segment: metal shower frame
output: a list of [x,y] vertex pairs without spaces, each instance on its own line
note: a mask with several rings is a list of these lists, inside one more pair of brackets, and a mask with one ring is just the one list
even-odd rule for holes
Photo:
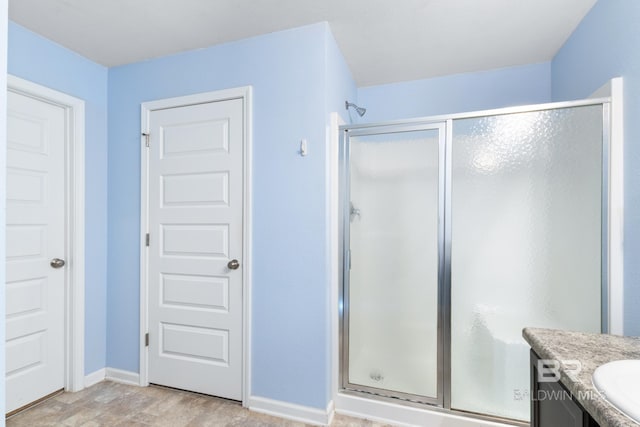
[[[606,333],[609,329],[609,282],[609,241],[608,237],[609,215],[610,98],[595,99],[530,105],[472,112],[366,124],[346,125],[339,127],[339,181],[340,185],[339,210],[341,217],[339,224],[339,240],[343,249],[340,259],[339,318],[339,392],[362,396],[368,396],[373,399],[398,403],[403,401],[407,405],[485,420],[504,422],[523,426],[529,424],[516,420],[458,410],[451,407],[451,206],[453,120],[587,106],[601,105],[603,114],[602,141],[601,218],[601,332]],[[350,260],[349,235],[350,224],[349,217],[350,189],[349,174],[350,162],[349,137],[392,133],[433,130],[439,130],[438,227],[438,316],[437,339],[438,344],[437,397],[433,398],[348,383],[349,354],[349,300],[348,296]]]

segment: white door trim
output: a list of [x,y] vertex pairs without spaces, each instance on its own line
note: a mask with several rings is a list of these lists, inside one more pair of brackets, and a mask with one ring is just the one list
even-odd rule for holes
[[67,268],[65,272],[65,390],[75,392],[84,388],[84,337],[85,315],[85,193],[85,105],[83,100],[71,96],[20,78],[8,74],[7,79],[8,90],[58,106],[65,110],[66,132],[65,138],[66,154],[65,176],[67,200],[65,206]]
[[251,317],[252,229],[251,215],[252,209],[251,203],[252,161],[252,86],[246,86],[235,88],[146,102],[141,104],[141,208],[140,253],[140,343],[139,351],[140,357],[140,386],[148,386],[148,349],[145,344],[145,335],[148,331],[148,253],[146,243],[146,235],[149,231],[148,186],[148,153],[145,144],[145,134],[149,133],[150,112],[156,110],[235,99],[243,99],[244,103],[243,111],[244,115],[243,162],[243,253],[242,257],[244,266],[242,283],[243,295],[243,384],[242,397],[243,405],[247,405],[251,389]]

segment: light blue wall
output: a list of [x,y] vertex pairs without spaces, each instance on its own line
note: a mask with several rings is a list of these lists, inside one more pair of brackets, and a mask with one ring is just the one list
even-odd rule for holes
[[554,100],[567,100],[587,97],[612,78],[620,76],[624,77],[625,169],[625,226],[624,238],[625,270],[624,274],[625,286],[625,335],[640,335],[640,234],[640,29],[640,2],[636,0],[599,0],[552,61],[552,95]]
[[85,214],[86,229],[85,242],[85,372],[90,373],[105,367],[106,343],[106,303],[107,203],[107,69],[10,21],[8,35],[8,73],[84,100],[86,120],[85,140],[86,152],[85,158],[86,180],[85,201],[86,205]]
[[358,88],[358,105],[367,108],[367,113],[361,121],[374,122],[452,113],[458,113],[519,105],[549,102],[551,98],[550,79],[550,63],[536,64],[427,79]]
[[331,32],[327,30],[325,47],[326,51],[326,110],[329,112],[338,112],[340,116],[345,123],[349,123],[349,114],[344,105],[345,101],[357,102],[357,88],[349,68]]
[[[323,23],[148,61],[109,69],[109,248],[108,257],[109,271],[107,346],[107,366],[138,372],[140,183],[140,104],[145,101],[247,85],[253,85],[253,228],[252,395],[324,409],[328,402],[328,353],[326,345],[329,340],[326,204],[325,142],[328,105],[343,97],[336,89],[328,102],[326,85],[344,71],[342,65],[336,64],[334,47],[327,49],[329,25]],[[308,139],[310,155],[299,157],[299,140]],[[333,66],[341,70],[329,72],[326,63],[329,55]],[[350,86],[340,81],[341,88]]]

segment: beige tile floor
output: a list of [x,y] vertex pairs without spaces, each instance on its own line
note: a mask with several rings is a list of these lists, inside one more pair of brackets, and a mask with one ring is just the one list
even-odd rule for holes
[[[273,426],[302,427],[306,424],[291,421],[250,411],[233,401],[182,391],[153,386],[149,387],[136,387],[108,381],[104,381],[77,393],[63,393],[9,418],[6,423],[7,427],[68,426],[94,427],[99,426],[117,427],[122,426],[165,426],[169,427],[244,426],[269,427]],[[353,426],[382,427],[383,425],[375,422],[336,415],[331,425],[337,427]]]

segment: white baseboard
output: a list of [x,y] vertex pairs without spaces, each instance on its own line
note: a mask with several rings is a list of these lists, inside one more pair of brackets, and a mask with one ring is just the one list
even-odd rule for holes
[[339,393],[335,400],[335,412],[339,414],[399,426],[428,426],[451,427],[511,427],[506,424],[461,416],[453,414],[424,409],[382,401]]
[[103,368],[89,374],[85,375],[84,380],[84,387],[86,388],[96,384],[104,380],[106,376],[106,368]]
[[308,424],[325,426],[330,424],[333,415],[333,401],[331,401],[325,410],[269,399],[260,397],[249,396],[248,408],[253,411],[262,413]]
[[327,425],[331,425],[332,422],[335,414],[334,400],[331,400],[328,405],[326,411],[328,417],[327,424]]
[[112,381],[121,383],[126,384],[138,386],[140,385],[140,377],[138,373],[129,371],[122,370],[114,368],[106,368],[106,379]]

